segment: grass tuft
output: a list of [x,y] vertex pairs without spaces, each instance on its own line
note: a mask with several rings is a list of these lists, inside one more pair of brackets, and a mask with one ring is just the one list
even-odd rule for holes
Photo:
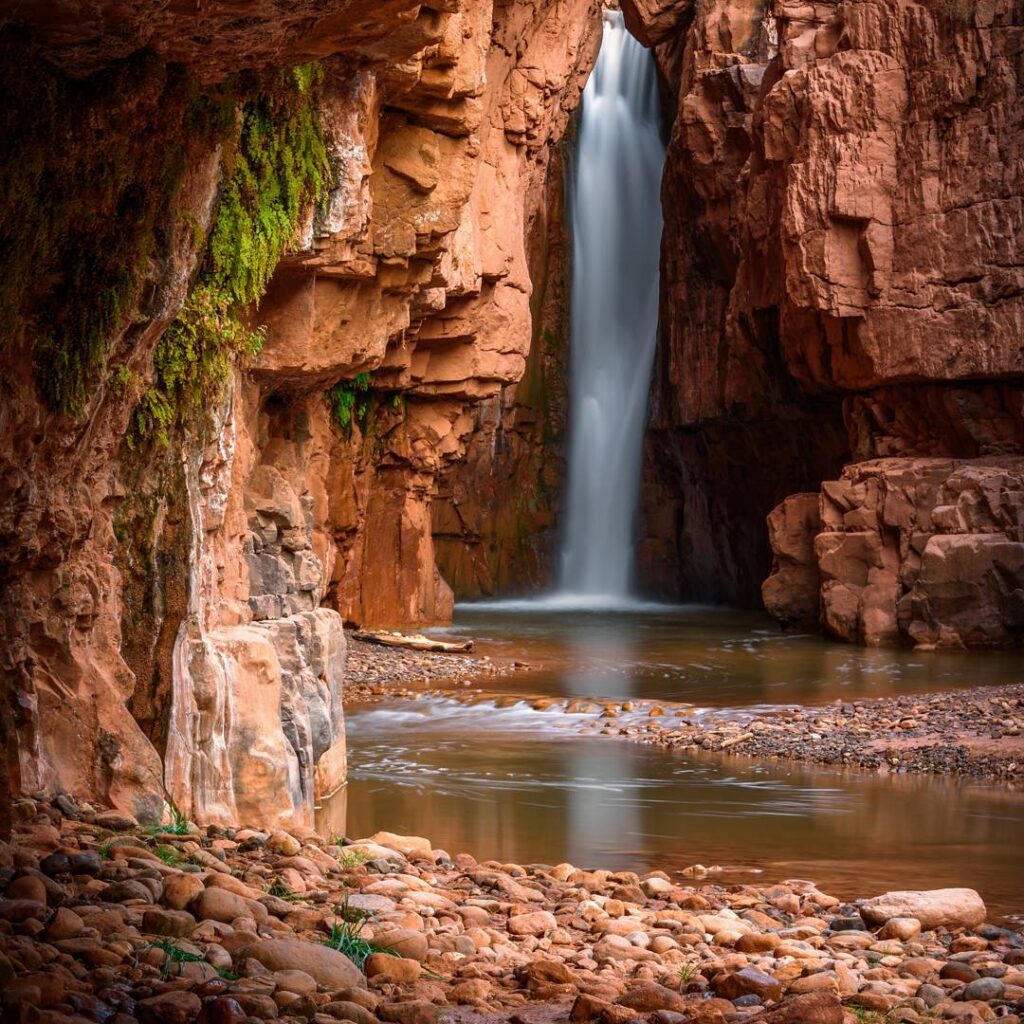
[[169,824],[158,824],[145,827],[145,831],[150,834],[190,835],[192,830],[187,816],[177,806],[169,796],[166,799],[168,805],[170,820]]
[[362,850],[350,850],[343,848],[342,852],[337,858],[340,867],[344,870],[351,870],[364,864],[368,859],[367,854]]
[[276,878],[267,890],[267,894],[288,902],[297,903],[303,901],[303,896],[293,890],[288,886],[280,878]]
[[166,845],[160,845],[154,848],[153,853],[164,863],[169,866],[177,866],[181,861],[180,852],[173,847]]
[[332,924],[329,935],[320,941],[324,944],[343,953],[361,970],[365,969],[365,964],[370,955],[377,953],[399,956],[394,950],[371,942],[363,938],[359,934],[366,923],[375,919],[373,914],[350,905],[348,895],[343,902],[335,906],[335,912],[342,921]]

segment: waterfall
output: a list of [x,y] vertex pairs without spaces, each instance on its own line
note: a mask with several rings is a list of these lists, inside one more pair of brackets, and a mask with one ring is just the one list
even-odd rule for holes
[[629,597],[632,579],[634,522],[638,501],[644,428],[657,331],[659,262],[661,229],[660,184],[664,157],[653,56],[627,33],[620,11],[605,11],[600,55],[583,94],[578,145],[570,198],[573,243],[570,372],[569,462],[559,587],[563,597],[578,596],[585,603],[617,602]]

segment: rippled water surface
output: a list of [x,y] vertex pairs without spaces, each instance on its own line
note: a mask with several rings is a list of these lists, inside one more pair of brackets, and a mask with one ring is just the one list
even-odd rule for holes
[[[430,697],[348,712],[350,773],[345,828],[350,836],[382,829],[425,835],[449,851],[521,862],[572,862],[582,866],[678,870],[695,863],[727,865],[726,882],[805,877],[846,898],[893,889],[965,884],[979,888],[996,915],[1024,911],[1024,799],[1007,789],[918,777],[885,777],[725,758],[681,756],[611,737],[580,737],[581,717],[519,705],[507,708]],[[461,610],[453,631],[482,638],[481,649],[549,667],[481,683],[495,690],[560,695],[661,698],[718,706],[824,701],[1019,680],[1018,662],[1004,656],[862,651],[810,637],[782,637],[765,621],[748,615],[696,609],[636,614],[501,610]],[[343,820],[344,807],[334,806],[334,821]]]

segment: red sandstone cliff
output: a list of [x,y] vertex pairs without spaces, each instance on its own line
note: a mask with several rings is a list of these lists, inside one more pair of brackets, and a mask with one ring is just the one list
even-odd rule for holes
[[[767,606],[784,620],[818,619],[837,637],[868,642],[1007,643],[1021,637],[1024,590],[1020,469],[1024,404],[1024,277],[1021,67],[1016,55],[1022,27],[1020,5],[1010,2],[756,3],[623,0],[633,31],[654,48],[675,105],[664,187],[663,333],[647,453],[643,558],[647,579],[675,595],[755,601],[770,562],[764,516],[789,493],[821,491],[820,513],[811,499],[787,500],[771,516],[776,575],[764,586]],[[844,463],[880,458],[841,473]]]
[[[88,100],[54,152],[86,231],[107,231],[95,196],[74,193],[76,162],[104,150],[158,182],[161,153],[185,156],[172,203],[155,204],[139,289],[102,343],[121,377],[98,378],[73,417],[50,411],[37,390],[40,345],[31,316],[7,345],[0,422],[0,548],[4,747],[17,789],[64,789],[152,817],[168,792],[198,820],[227,821],[250,815],[308,822],[315,802],[344,779],[342,620],[401,624],[446,618],[453,596],[523,586],[545,577],[559,478],[566,267],[556,151],[597,46],[597,0],[446,0],[248,5],[244,20],[232,4],[44,5],[0,2],[1,26],[33,60],[55,65]],[[673,595],[755,602],[775,552],[764,600],[784,621],[818,619],[838,637],[869,642],[1011,644],[1022,631],[1022,310],[1019,7],[1002,0],[960,6],[902,3],[738,4],[730,0],[625,0],[629,25],[657,54],[669,102],[671,137],[664,187],[663,330],[647,445],[641,566],[649,584]],[[239,72],[270,71],[313,58],[325,65],[321,109],[333,182],[325,203],[306,217],[252,319],[268,328],[264,348],[196,427],[163,451],[129,447],[132,394],[152,379],[154,347],[185,301],[222,179],[221,142],[191,130],[187,104],[168,105],[178,68],[200,92]],[[334,419],[325,393],[340,381],[360,381],[347,425]],[[42,295],[67,276],[42,249],[29,274]],[[34,200],[3,195],[5,216]]]
[[[578,98],[598,40],[596,0],[510,0],[483,3],[338,0],[330,4],[248,5],[242,20],[232,4],[214,2],[189,11],[163,4],[117,6],[98,1],[84,6],[0,4],[1,23],[92,102],[89,126],[71,126],[67,160],[82,159],[79,132],[131,160],[141,145],[186,148],[189,165],[171,208],[161,212],[136,305],[104,342],[110,365],[126,363],[117,381],[97,379],[74,417],[50,412],[36,390],[33,323],[6,356],[11,372],[0,412],[0,563],[3,573],[4,750],[16,790],[61,789],[148,817],[160,814],[165,791],[197,821],[269,820],[308,824],[316,802],[346,777],[343,722],[344,620],[401,624],[448,617],[452,593],[435,568],[430,506],[440,471],[463,454],[475,406],[522,376],[532,335],[529,227],[547,206],[549,156]],[[263,350],[252,364],[238,369],[226,394],[166,450],[136,450],[126,443],[134,399],[153,377],[153,349],[185,300],[221,179],[219,142],[204,148],[169,118],[159,92],[169,75],[181,72],[201,91],[245,70],[270,72],[312,59],[324,62],[321,109],[332,179],[330,193],[293,240],[251,321],[267,326]],[[333,417],[327,393],[338,381],[359,379],[357,402],[347,425]],[[154,69],[154,86],[116,77],[142,53]],[[86,213],[94,197],[76,197]]]

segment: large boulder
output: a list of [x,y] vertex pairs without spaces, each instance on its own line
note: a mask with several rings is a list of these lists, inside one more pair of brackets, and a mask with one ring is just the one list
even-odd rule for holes
[[843,1024],[844,1018],[843,1008],[836,994],[825,992],[815,992],[789,996],[768,1012],[762,1020],[766,1024]]
[[416,836],[406,836],[384,831],[379,831],[369,838],[368,842],[393,849],[407,857],[415,855],[430,858],[432,853],[432,847],[429,839]]
[[621,7],[627,29],[643,46],[652,47],[670,39],[679,32],[686,16],[690,13],[694,5],[692,0],[623,0]]
[[733,1000],[748,995],[755,995],[764,1000],[779,1000],[782,995],[782,983],[775,978],[751,966],[747,966],[736,972],[721,975],[715,979],[713,986],[716,994],[722,998]]
[[327,946],[297,939],[264,939],[244,948],[238,955],[238,959],[253,958],[271,971],[283,971],[300,970],[314,978],[318,985],[329,991],[333,992],[348,988],[366,988],[364,975],[349,958],[342,953]]
[[818,492],[792,494],[773,509],[767,518],[769,537],[774,559],[771,573],[762,586],[762,596],[766,610],[787,626],[815,625],[819,622],[821,577],[816,558],[814,540],[821,527]]
[[889,892],[864,902],[860,907],[861,916],[870,924],[880,926],[895,918],[913,918],[919,921],[924,931],[944,926],[950,928],[973,928],[984,922],[987,912],[984,902],[975,890],[967,888],[947,888],[927,891],[899,891]]

